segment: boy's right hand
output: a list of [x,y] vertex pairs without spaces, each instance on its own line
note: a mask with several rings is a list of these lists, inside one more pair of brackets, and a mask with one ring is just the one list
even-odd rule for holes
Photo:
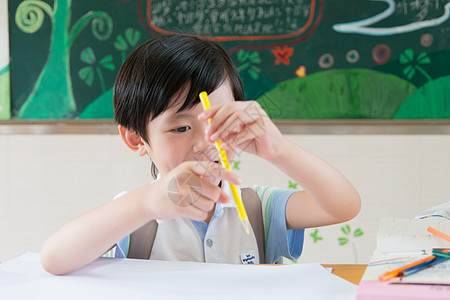
[[157,188],[156,199],[154,194],[148,196],[146,200],[146,207],[152,218],[161,220],[179,217],[185,217],[196,220],[203,220],[208,217],[208,213],[213,209],[216,202],[225,203],[231,200],[218,185],[221,180],[225,180],[237,185],[242,182],[237,175],[227,170],[220,165],[214,162],[204,161],[190,161],[182,163],[166,174],[159,180],[150,185],[153,188]]

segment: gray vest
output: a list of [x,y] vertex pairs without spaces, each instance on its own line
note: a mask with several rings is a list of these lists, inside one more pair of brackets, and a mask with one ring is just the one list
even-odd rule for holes
[[[262,215],[261,200],[254,190],[250,188],[241,188],[242,200],[246,209],[250,223],[254,232],[258,248],[260,263],[264,263],[265,253],[265,235]],[[155,220],[152,220],[135,231],[130,236],[130,243],[127,258],[140,259],[149,259],[155,238],[158,224]]]

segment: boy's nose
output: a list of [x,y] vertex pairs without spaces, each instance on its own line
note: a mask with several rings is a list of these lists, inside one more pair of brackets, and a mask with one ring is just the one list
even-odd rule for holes
[[213,144],[209,143],[206,141],[204,133],[202,134],[198,134],[195,138],[192,149],[197,160],[214,160],[217,155],[216,150]]

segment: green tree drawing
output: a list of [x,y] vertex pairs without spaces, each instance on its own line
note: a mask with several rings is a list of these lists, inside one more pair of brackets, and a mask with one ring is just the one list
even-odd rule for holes
[[[346,225],[341,227],[341,231],[348,237],[339,237],[338,240],[340,246],[343,246],[349,243],[350,242],[350,238],[352,235],[350,227],[350,225]],[[353,233],[353,238],[354,236],[356,238],[361,236],[365,233],[359,228],[357,228]],[[353,241],[352,242],[351,244],[353,249],[355,259],[355,263],[358,263],[358,258],[357,254],[356,247]]]
[[403,69],[403,74],[408,78],[406,79],[411,80],[415,74],[416,70],[422,74],[428,81],[432,81],[432,79],[424,69],[419,65],[426,64],[430,64],[431,61],[426,52],[423,52],[416,57],[414,57],[414,53],[412,49],[406,49],[404,52],[400,54],[400,63],[407,66]]
[[240,72],[246,70],[253,79],[256,80],[259,78],[259,74],[261,73],[261,70],[257,65],[261,63],[261,59],[259,55],[259,52],[255,51],[249,52],[251,51],[246,51],[242,49],[240,49],[237,54],[237,58],[239,63],[241,64],[238,68],[239,73]]
[[99,40],[105,40],[111,36],[113,24],[112,19],[107,13],[100,11],[89,11],[78,20],[69,29],[71,22],[71,0],[55,0],[53,7],[41,0],[24,0],[17,8],[15,16],[15,23],[23,32],[31,34],[37,31],[42,26],[46,13],[52,22],[52,26],[48,58],[30,94],[20,109],[17,118],[25,118],[40,119],[73,118],[76,113],[76,103],[73,95],[70,71],[70,49],[74,41],[85,28],[91,23],[92,33]]
[[114,45],[115,49],[119,51],[121,53],[122,61],[122,65],[126,58],[126,52],[129,48],[134,49],[140,39],[141,35],[140,31],[136,30],[132,28],[127,28],[124,33],[123,37],[120,33],[116,38]]
[[238,170],[240,170],[240,165],[241,161],[239,160],[237,160],[233,162],[233,169]]
[[78,75],[88,86],[92,86],[94,79],[94,69],[97,74],[102,90],[103,94],[106,90],[104,79],[101,68],[103,68],[114,72],[115,68],[112,55],[108,55],[104,57],[100,60],[98,64],[96,63],[96,59],[94,51],[91,47],[87,47],[81,52],[80,56],[81,60],[89,65],[79,70]]

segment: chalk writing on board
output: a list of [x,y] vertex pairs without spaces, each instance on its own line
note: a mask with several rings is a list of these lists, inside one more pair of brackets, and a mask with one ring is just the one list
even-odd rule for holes
[[221,41],[234,40],[261,40],[282,39],[299,36],[310,28],[313,23],[314,15],[316,8],[316,0],[283,0],[279,1],[269,0],[189,0],[182,1],[167,0],[147,0],[147,20],[152,29],[162,34],[178,31],[181,27],[185,33],[204,35],[214,37]]
[[[349,33],[356,33],[375,36],[383,36],[399,34],[410,32],[430,27],[435,27],[447,21],[450,16],[450,2],[447,0],[429,0],[425,1],[421,0],[403,0],[396,4],[394,0],[379,0],[387,3],[388,7],[383,12],[368,18],[354,22],[335,24],[332,28],[338,32]],[[368,27],[388,19],[394,14],[407,17],[408,22],[405,24],[394,25],[389,27]]]

